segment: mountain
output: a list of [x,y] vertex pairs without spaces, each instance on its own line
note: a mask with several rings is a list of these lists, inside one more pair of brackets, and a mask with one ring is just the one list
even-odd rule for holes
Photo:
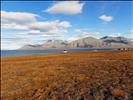
[[67,44],[68,43],[62,40],[48,40],[46,43],[42,44],[42,47],[45,48],[62,48],[66,47]]
[[128,39],[124,37],[116,37],[106,36],[100,39],[101,40],[103,41],[103,47],[117,48],[126,47],[133,47],[133,42]]
[[128,44],[129,42],[130,41],[126,38],[122,37],[114,37],[106,36],[100,39],[107,43],[119,43]]
[[58,40],[49,40],[44,43],[40,45],[26,45],[20,48],[22,50],[37,50],[50,49],[54,49],[61,48],[59,49],[64,48],[65,48],[67,44],[67,42],[66,41]]
[[94,38],[92,37],[88,37],[76,40],[71,42],[67,42],[62,40],[49,40],[44,43],[40,45],[28,45],[24,46],[21,48],[19,49],[24,50],[36,50],[51,49],[57,49],[72,48],[115,48],[130,47],[128,48],[133,47],[133,42],[130,40],[126,38],[122,37],[116,37],[106,36],[104,37],[103,37],[99,39]]
[[74,48],[80,48],[84,47],[82,48],[87,47],[100,47],[102,44],[102,40],[91,37],[85,37],[87,38],[83,38],[78,40],[73,41],[70,43],[69,43],[67,47]]
[[116,37],[104,36],[106,37],[102,37],[101,39],[98,39],[90,37],[85,38],[73,41],[69,44],[68,43],[68,47],[73,48],[86,47],[90,47],[105,48],[115,48],[128,47],[132,47],[133,45],[133,41],[132,43],[129,39],[122,37]]
[[21,46],[20,50],[37,50],[40,49],[38,50],[42,49],[42,45],[26,45],[22,47]]

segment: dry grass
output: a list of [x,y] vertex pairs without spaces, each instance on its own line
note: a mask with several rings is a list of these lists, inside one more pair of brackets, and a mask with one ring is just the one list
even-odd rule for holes
[[133,51],[127,51],[123,52],[117,51],[105,51],[101,52],[81,52],[77,53],[57,54],[42,55],[34,56],[30,56],[10,57],[2,58],[1,61],[1,98],[4,100],[132,100],[133,98]]

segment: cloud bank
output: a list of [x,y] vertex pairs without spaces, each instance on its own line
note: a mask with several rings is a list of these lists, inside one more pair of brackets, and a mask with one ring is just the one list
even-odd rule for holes
[[27,30],[27,32],[34,33],[37,35],[37,33],[40,34],[38,33],[45,34],[50,34],[48,35],[55,34],[62,34],[66,32],[67,32],[67,28],[68,28],[72,26],[70,22],[66,21],[61,21],[57,20],[51,21],[37,21],[37,17],[39,17],[39,15],[34,14],[30,13],[20,12],[13,12],[1,11],[1,15],[2,15],[1,19],[2,23],[1,26],[3,30]]
[[[5,33],[4,32],[5,30],[7,35],[8,34],[12,34],[8,36],[10,37],[8,39],[6,34],[6,37],[5,35],[6,38],[2,38],[1,42],[2,44],[2,49],[18,48],[23,45],[31,43],[30,44],[40,43],[39,42],[46,39],[64,39],[64,34],[67,33],[68,28],[72,26],[70,22],[66,21],[55,20],[49,21],[38,21],[38,17],[40,17],[39,15],[31,13],[23,12],[17,12],[1,11],[1,25],[2,33],[3,37]],[[11,44],[10,45],[10,46],[7,45]],[[22,38],[23,37],[25,38]]]

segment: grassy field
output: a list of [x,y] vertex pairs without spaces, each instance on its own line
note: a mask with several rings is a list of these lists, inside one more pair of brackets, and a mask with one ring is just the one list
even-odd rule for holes
[[133,51],[104,51],[100,52],[81,52],[77,53],[55,54],[43,55],[31,56],[8,57],[1,58],[1,96],[2,100],[133,100]]

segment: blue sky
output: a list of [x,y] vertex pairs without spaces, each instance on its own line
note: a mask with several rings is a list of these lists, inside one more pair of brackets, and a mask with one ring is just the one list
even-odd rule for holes
[[49,39],[59,39],[63,40],[72,41],[81,38],[87,37],[91,37],[100,38],[104,36],[123,36],[129,38],[133,38],[133,2],[131,1],[2,1],[1,6],[1,12],[2,18],[1,16],[2,24],[1,37],[2,49],[15,49],[19,48],[24,45],[29,44],[40,44]]

